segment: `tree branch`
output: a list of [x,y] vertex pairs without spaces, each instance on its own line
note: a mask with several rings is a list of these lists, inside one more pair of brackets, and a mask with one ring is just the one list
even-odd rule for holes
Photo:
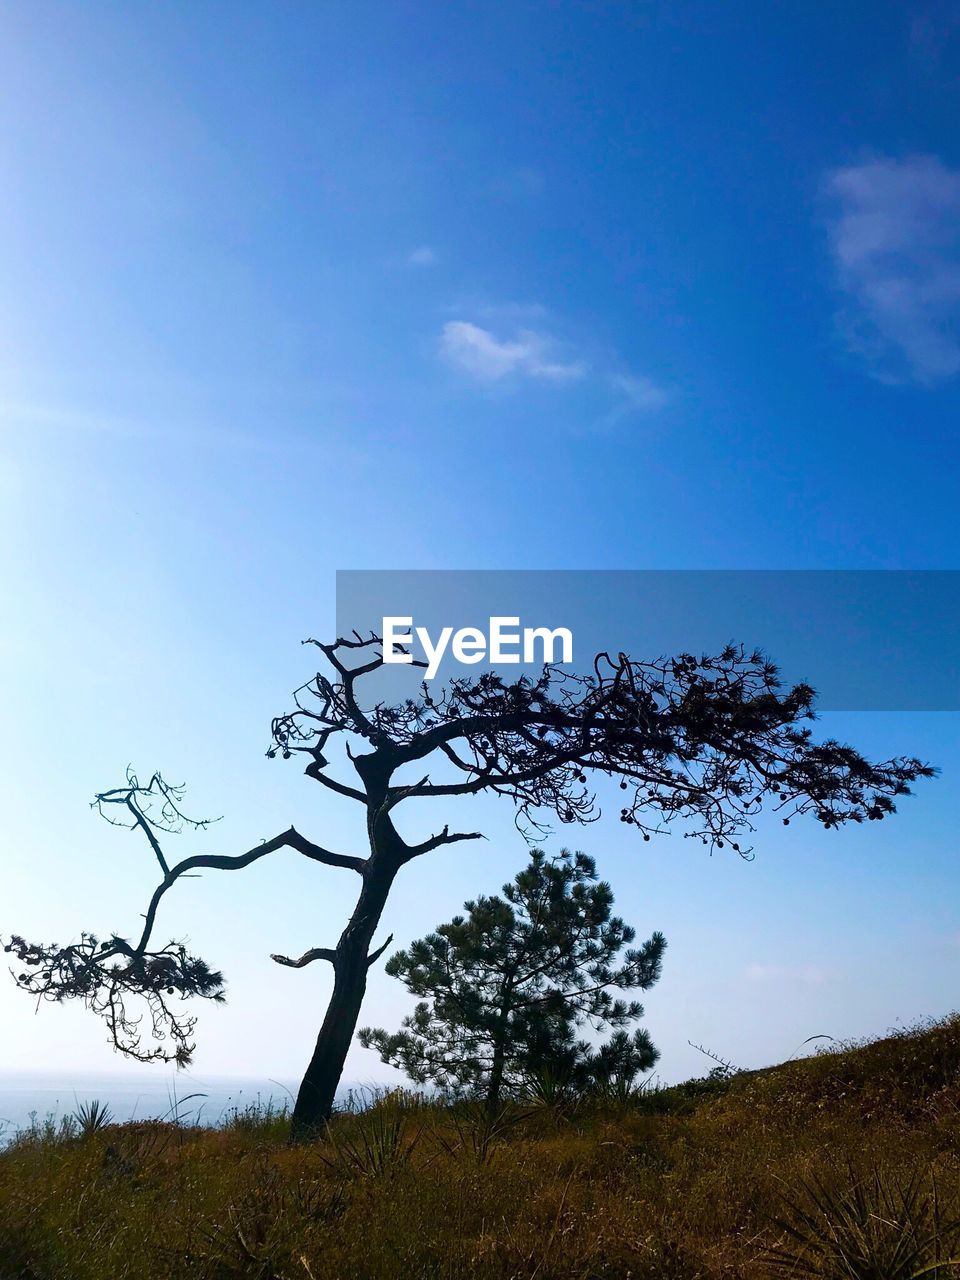
[[328,948],[314,948],[307,951],[296,960],[280,954],[271,954],[270,959],[283,966],[300,969],[317,960],[324,960],[335,965],[336,954],[335,950]]
[[142,830],[156,857],[161,868],[165,875],[169,873],[169,867],[158,840],[148,821],[137,807],[132,795],[128,795],[125,802],[126,806],[133,817],[134,824]]
[[337,854],[309,841],[292,826],[279,835],[256,846],[240,855],[196,855],[189,857],[174,865],[166,877],[171,883],[185,873],[198,869],[211,869],[232,870],[241,869],[261,858],[284,847],[291,848],[312,860],[331,866],[350,869],[362,874],[365,866],[365,858]]
[[179,862],[170,870],[152,895],[145,918],[144,928],[135,952],[143,954],[149,941],[158,907],[163,896],[181,876],[193,870],[204,869],[238,870],[283,847],[290,847],[311,859],[331,866],[347,868],[362,873],[366,864],[364,859],[334,853],[310,842],[291,827],[270,840],[265,841],[240,855],[194,855]]
[[369,955],[367,959],[367,968],[371,967],[383,954],[393,941],[393,934],[391,934],[382,945]]
[[449,833],[449,826],[444,826],[443,830],[417,845],[409,847],[407,860],[432,851],[439,847],[464,841],[487,838],[481,833],[476,832],[466,833]]
[[[325,762],[321,760],[316,759],[309,764],[304,771],[305,775],[319,782],[328,789],[346,797],[365,804],[367,799],[362,792],[326,775],[322,772]],[[297,747],[290,750],[297,750]]]

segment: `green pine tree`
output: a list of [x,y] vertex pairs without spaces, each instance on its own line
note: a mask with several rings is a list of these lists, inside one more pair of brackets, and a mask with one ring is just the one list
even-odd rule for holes
[[[632,947],[636,931],[612,914],[613,894],[609,884],[598,879],[593,858],[564,850],[555,859],[536,849],[528,865],[496,895],[465,902],[465,912],[392,956],[385,968],[421,1000],[396,1033],[366,1027],[358,1033],[362,1044],[379,1052],[381,1060],[404,1071],[413,1081],[485,1098],[490,1107],[548,1074],[584,1089],[600,1081],[631,1081],[655,1062],[658,1054],[645,1030],[627,1031],[643,1014],[642,1006],[615,993],[650,988],[659,976],[666,939],[656,932],[639,948]],[[585,1026],[615,1031],[608,1043],[596,1049],[576,1034]]]

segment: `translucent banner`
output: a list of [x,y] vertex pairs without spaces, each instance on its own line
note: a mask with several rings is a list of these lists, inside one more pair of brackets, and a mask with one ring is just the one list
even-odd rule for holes
[[[627,571],[408,571],[348,570],[337,573],[337,634],[376,634],[392,640],[387,655],[395,660],[378,675],[377,697],[400,698],[424,678],[441,681],[495,667],[508,680],[553,660],[574,671],[589,672],[598,653],[646,659],[683,653],[714,654],[731,642],[762,652],[779,666],[785,683],[808,682],[817,690],[820,710],[954,711],[960,708],[960,571]],[[426,665],[408,665],[404,651]]]

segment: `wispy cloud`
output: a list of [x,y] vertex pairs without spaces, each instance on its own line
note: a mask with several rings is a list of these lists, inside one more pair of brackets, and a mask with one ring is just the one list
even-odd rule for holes
[[439,260],[439,253],[430,245],[420,245],[409,252],[406,258],[407,265],[415,267],[427,267],[436,265]]
[[555,335],[551,313],[540,304],[486,304],[474,304],[469,310],[484,323],[462,319],[447,321],[440,332],[439,351],[445,361],[475,384],[518,390],[523,384],[533,382],[580,387],[578,404],[583,432],[601,434],[614,430],[627,420],[657,413],[671,400],[669,391],[651,378],[624,370],[613,356],[592,350],[588,355],[571,342],[561,342]]
[[521,329],[511,337],[497,337],[491,330],[467,321],[449,321],[443,326],[440,342],[441,354],[453,365],[473,378],[483,382],[498,382],[511,377],[522,377],[556,383],[564,383],[579,380],[586,376],[589,368],[580,360],[562,360],[557,353],[558,344],[548,334],[530,329]]
[[667,403],[668,395],[665,389],[648,377],[618,373],[613,375],[610,380],[612,388],[622,397],[628,407],[636,410],[649,411],[661,408]]
[[838,318],[847,346],[866,360],[871,373],[882,381],[934,385],[960,373],[960,173],[945,166],[937,156],[916,156],[901,160],[879,159],[835,170],[828,176],[826,187],[833,204],[829,236],[839,284],[847,298]]
[[606,380],[611,399],[610,407],[594,423],[593,430],[603,433],[613,429],[626,419],[639,415],[649,415],[657,413],[669,402],[670,396],[666,389],[647,376],[616,372],[608,376]]

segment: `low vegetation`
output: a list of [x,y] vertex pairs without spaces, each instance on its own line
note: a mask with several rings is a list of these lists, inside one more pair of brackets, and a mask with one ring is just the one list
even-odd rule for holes
[[185,1277],[327,1280],[488,1277],[498,1280],[676,1280],[777,1277],[876,1280],[960,1275],[960,1138],[960,1015],[760,1072],[713,1075],[686,1085],[580,1098],[568,1094],[499,1108],[429,1102],[412,1094],[391,1093],[335,1116],[325,1139],[310,1145],[289,1146],[286,1115],[245,1110],[214,1131],[155,1121],[121,1125],[97,1117],[62,1125],[34,1125],[0,1151],[0,1279],[5,1280],[167,1280]]

